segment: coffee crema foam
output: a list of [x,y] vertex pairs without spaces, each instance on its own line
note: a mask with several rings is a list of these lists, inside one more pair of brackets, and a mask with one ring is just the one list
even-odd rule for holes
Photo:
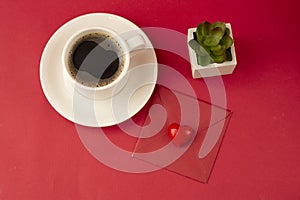
[[125,63],[125,57],[124,52],[120,44],[109,33],[103,32],[92,32],[94,33],[89,33],[83,36],[78,39],[74,43],[69,50],[67,60],[68,66],[67,66],[69,74],[73,77],[74,80],[85,86],[92,87],[102,87],[108,85],[117,79],[123,71]]

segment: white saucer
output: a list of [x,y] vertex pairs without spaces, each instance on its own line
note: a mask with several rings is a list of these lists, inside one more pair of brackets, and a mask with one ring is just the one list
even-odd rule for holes
[[[75,123],[86,126],[95,127],[104,127],[117,124],[129,119],[139,111],[148,101],[155,87],[157,76],[157,62],[154,49],[150,41],[143,31],[134,24],[126,19],[115,15],[103,13],[94,13],[78,17],[66,23],[55,32],[46,45],[41,58],[40,65],[40,79],[43,91],[48,101],[57,112],[67,119]],[[99,26],[109,28],[126,38],[130,38],[132,34],[140,34],[146,42],[146,48],[132,53],[131,57],[127,83],[122,90],[112,98],[101,100],[91,100],[80,95],[76,91],[72,92],[68,90],[64,82],[61,61],[62,50],[68,38],[79,29],[86,28],[92,26]]]

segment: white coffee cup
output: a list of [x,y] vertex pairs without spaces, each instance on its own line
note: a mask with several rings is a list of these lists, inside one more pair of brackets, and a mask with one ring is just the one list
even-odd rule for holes
[[[132,51],[145,46],[145,42],[142,36],[137,33],[129,38],[123,38],[122,34],[118,34],[111,30],[107,28],[97,27],[90,27],[78,31],[71,36],[67,41],[63,49],[62,56],[62,63],[65,83],[70,90],[73,91],[75,90],[82,95],[88,98],[97,100],[98,99],[104,99],[109,98],[120,92],[125,85],[128,78],[127,74],[130,64],[130,54]],[[84,81],[86,80],[78,80],[78,75],[71,73],[70,59],[72,59],[72,55],[69,55],[77,48],[76,46],[81,39],[81,38],[91,34],[104,34],[108,35],[119,45],[120,49],[119,49],[122,54],[117,56],[122,56],[122,70],[117,72],[120,74],[113,80],[109,80],[108,84],[93,86],[88,86]],[[111,42],[107,40],[103,42]],[[78,74],[80,71],[78,69]]]

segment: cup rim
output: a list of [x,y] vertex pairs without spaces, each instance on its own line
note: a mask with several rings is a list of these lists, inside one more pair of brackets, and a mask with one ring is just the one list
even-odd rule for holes
[[[77,31],[69,38],[68,39],[65,44],[62,51],[62,59],[63,69],[67,76],[69,80],[73,81],[74,88],[79,87],[85,90],[90,91],[100,91],[112,88],[116,85],[123,79],[127,72],[129,67],[130,61],[129,48],[124,39],[118,34],[112,30],[104,27],[89,27]],[[71,75],[68,71],[67,69],[67,65],[66,61],[67,53],[70,47],[75,43],[76,39],[80,37],[84,32],[88,33],[94,31],[103,31],[107,32],[112,35],[113,35],[114,39],[118,42],[123,50],[123,53],[125,57],[125,61],[122,72],[121,73],[114,81],[106,85],[98,87],[90,87],[82,84],[77,81]]]

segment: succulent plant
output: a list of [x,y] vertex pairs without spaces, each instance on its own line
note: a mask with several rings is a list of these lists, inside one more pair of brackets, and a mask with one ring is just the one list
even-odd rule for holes
[[233,40],[230,35],[230,30],[226,27],[225,23],[218,21],[212,24],[206,21],[204,23],[200,23],[197,28],[193,39],[189,41],[189,46],[196,52],[198,65],[205,66],[214,62],[219,63],[232,60],[230,48],[233,44]]

